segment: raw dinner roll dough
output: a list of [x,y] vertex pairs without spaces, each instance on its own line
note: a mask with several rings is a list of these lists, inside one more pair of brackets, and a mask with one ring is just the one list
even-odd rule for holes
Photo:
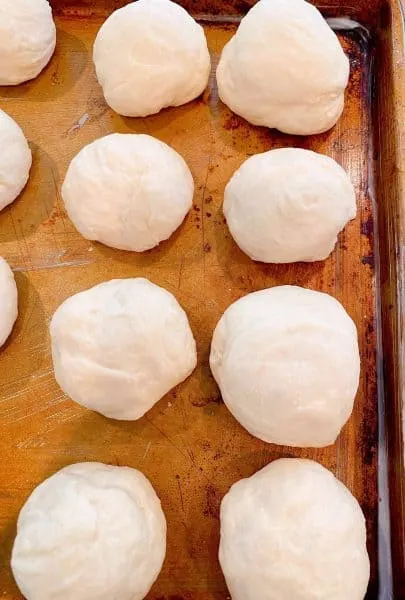
[[221,535],[219,559],[233,600],[362,600],[366,593],[370,570],[366,544],[366,529],[364,516],[357,501],[350,492],[333,474],[316,462],[302,459],[278,459],[249,478],[236,482],[221,503]]
[[218,89],[220,98],[233,111],[254,124],[275,128],[287,133],[304,135],[321,133],[331,128],[339,118],[344,108],[344,93],[349,77],[349,62],[336,36],[316,8],[303,0],[260,0],[242,20],[236,33],[224,48],[217,70]]
[[120,249],[141,252],[152,248],[168,238],[179,227],[192,205],[194,190],[193,178],[185,161],[176,151],[164,143],[150,136],[141,134],[112,134],[95,141],[82,149],[71,162],[62,189],[62,194],[68,214],[75,226],[84,237]]
[[11,332],[18,315],[18,293],[13,273],[8,264],[1,256],[0,259],[0,347],[5,343]]
[[108,281],[68,298],[58,309],[51,322],[52,353],[56,380],[64,391],[75,401],[108,417],[126,420],[134,420],[141,417],[170,390],[189,376],[196,366],[196,347],[186,314],[171,293],[143,278]]
[[254,260],[273,263],[286,263],[298,261],[315,261],[325,259],[334,248],[338,234],[350,219],[356,217],[356,201],[354,189],[345,170],[331,158],[311,151],[294,148],[283,148],[252,156],[245,161],[226,186],[223,209],[232,235],[240,248]]
[[180,6],[168,0],[138,0],[114,12],[105,22],[99,31],[95,42],[93,55],[97,76],[107,102],[114,111],[126,116],[137,117],[153,114],[168,106],[177,106],[187,103],[201,94],[207,85],[210,71],[210,58],[203,28]]
[[360,363],[356,326],[338,301],[329,295],[294,286],[279,286],[249,294],[234,303],[225,311],[214,332],[211,349],[210,363],[213,374],[219,386],[225,403],[236,419],[253,435],[269,443],[302,447],[321,447],[333,444],[341,429],[350,416],[359,380]]
[[[23,189],[28,181],[32,160],[32,154],[23,132],[17,123],[9,116],[4,111],[0,110],[0,211],[15,200]],[[1,16],[1,5],[0,7],[0,18]]]
[[12,568],[17,584],[27,600],[143,600],[160,572],[166,551],[166,520],[156,493],[147,478],[134,468],[110,466],[99,463],[79,463],[64,468],[45,481],[35,489],[22,509],[17,524],[17,534],[12,553]]
[[48,63],[54,52],[56,43],[56,30],[52,15],[52,10],[47,0],[0,0],[0,85],[16,85],[37,77]]

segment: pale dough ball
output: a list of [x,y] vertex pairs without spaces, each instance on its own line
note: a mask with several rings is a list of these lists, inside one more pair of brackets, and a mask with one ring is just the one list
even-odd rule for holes
[[196,366],[196,345],[185,312],[171,293],[143,278],[112,280],[70,297],[56,311],[51,322],[52,354],[56,380],[64,391],[75,401],[108,417],[125,420],[134,420],[141,417],[170,390],[189,376]]
[[14,576],[21,591],[28,600],[143,600],[160,572],[166,551],[166,520],[156,493],[147,478],[134,468],[110,466],[99,463],[80,463],[66,467],[47,479],[35,489],[20,512],[17,525],[17,536],[13,547],[11,564]]
[[298,261],[316,261],[325,259],[332,251],[336,243],[338,234],[345,226],[347,222],[356,216],[356,200],[353,186],[345,170],[331,158],[311,151],[294,148],[283,148],[255,155],[247,159],[237,171],[226,186],[223,209],[231,234],[240,248],[254,260],[273,263],[286,263]]
[[48,63],[54,52],[56,43],[56,30],[48,0],[0,0],[0,85],[16,85],[37,77]]
[[357,501],[350,492],[333,474],[316,462],[302,459],[278,459],[251,477],[234,484],[221,503],[221,535],[219,559],[233,600],[363,600],[367,589],[370,569],[366,545],[366,529],[364,516]]
[[4,111],[0,110],[0,205],[0,211],[16,199],[27,183],[32,162],[32,154],[23,132],[17,123],[8,115]]
[[125,116],[138,117],[153,114],[168,106],[177,106],[187,103],[201,94],[207,85],[210,71],[210,58],[203,28],[179,5],[168,0],[138,0],[114,12],[104,23],[98,33],[94,46],[93,56],[98,80],[103,89],[106,101],[113,110]]
[[18,292],[13,273],[8,264],[1,256],[0,259],[0,347],[5,343],[11,332],[18,315]]
[[327,294],[293,286],[279,286],[249,294],[235,302],[225,311],[214,332],[211,349],[210,364],[225,403],[234,416],[251,434],[269,443],[302,447],[321,447],[333,444],[341,429],[350,416],[359,381],[360,363],[356,326],[338,301]]
[[220,98],[233,111],[254,124],[275,128],[287,133],[304,135],[320,133],[328,130],[337,122],[344,108],[344,93],[349,77],[349,62],[336,36],[316,8],[303,0],[259,0],[242,20],[236,33],[223,50],[217,70],[218,89]]
[[79,232],[86,238],[120,249],[141,252],[152,248],[168,238],[179,227],[192,205],[194,190],[193,178],[185,161],[176,151],[164,143],[150,136],[141,134],[112,134],[97,140],[83,148],[70,163],[62,189],[62,195],[68,215]]

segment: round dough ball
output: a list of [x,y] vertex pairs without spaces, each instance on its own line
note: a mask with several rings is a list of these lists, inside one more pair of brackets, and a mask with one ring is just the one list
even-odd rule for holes
[[0,85],[16,85],[37,77],[48,63],[54,53],[56,42],[56,30],[48,0],[1,0],[0,5]]
[[141,134],[112,134],[95,141],[82,149],[71,162],[62,187],[62,196],[69,216],[75,226],[84,237],[120,249],[141,252],[152,248],[168,238],[179,227],[192,205],[194,190],[193,178],[185,161],[176,151],[164,143],[150,136]]
[[242,20],[236,33],[223,50],[217,70],[218,93],[221,99],[233,111],[252,123],[277,129],[287,133],[304,135],[321,133],[331,128],[339,118],[344,108],[344,92],[348,82],[350,66],[337,37],[314,6],[302,0],[260,0]]
[[226,186],[223,209],[231,234],[240,248],[254,260],[273,263],[288,263],[298,261],[316,261],[325,259],[332,251],[336,243],[338,234],[350,220],[356,216],[356,200],[353,186],[345,170],[331,158],[311,151],[294,148],[283,148],[255,155],[245,161]]
[[27,183],[32,162],[32,154],[23,132],[17,123],[8,115],[4,111],[0,110],[0,138],[1,142],[0,147],[0,211],[16,199]]
[[222,501],[221,510],[221,535],[219,559],[233,600],[354,600],[362,600],[366,593],[370,570],[366,544],[365,520],[360,506],[349,490],[326,469],[314,461],[301,459],[278,459],[249,478],[240,481],[234,485]]
[[160,572],[166,551],[166,520],[156,493],[147,478],[134,468],[110,466],[99,463],[79,463],[64,468],[45,481],[35,489],[20,512],[17,525],[17,536],[13,547],[11,564],[14,576],[21,591],[28,600],[143,600]]
[[98,80],[103,89],[106,101],[113,110],[125,116],[138,117],[158,113],[162,108],[185,104],[200,95],[207,85],[210,71],[210,58],[203,28],[180,6],[168,0],[138,0],[114,12],[105,22],[99,31],[94,46],[93,56]]
[[249,294],[234,303],[225,311],[214,332],[211,349],[210,362],[212,372],[220,388],[225,404],[237,420],[253,435],[269,443],[302,447],[321,447],[333,444],[341,429],[351,415],[359,380],[360,364],[356,326],[338,301],[327,294],[293,286],[279,286]]
[[52,354],[56,379],[62,389],[75,401],[108,417],[125,420],[134,420],[141,417],[170,390],[188,377],[196,366],[196,344],[185,312],[171,293],[143,278],[112,280],[70,297],[56,311],[51,322]]
[[11,332],[18,315],[18,292],[13,273],[8,264],[1,256],[0,259],[0,341],[0,347],[5,343]]

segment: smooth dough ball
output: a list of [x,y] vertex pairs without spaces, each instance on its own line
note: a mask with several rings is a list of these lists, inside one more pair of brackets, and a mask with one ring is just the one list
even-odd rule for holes
[[170,390],[188,377],[196,366],[196,344],[185,312],[171,293],[143,278],[112,280],[70,297],[56,311],[51,322],[52,354],[56,380],[64,391],[75,401],[108,417],[125,420],[134,420],[141,417]]
[[177,106],[187,103],[201,94],[207,85],[210,71],[210,58],[203,28],[179,5],[168,0],[138,0],[114,12],[105,22],[99,31],[94,46],[93,56],[98,80],[103,89],[106,101],[113,110],[125,116],[138,117],[153,114],[168,106]]
[[302,447],[321,447],[333,444],[341,429],[350,416],[359,381],[360,363],[356,326],[338,301],[327,294],[293,286],[279,286],[249,294],[234,303],[225,311],[214,332],[210,358],[211,369],[221,391],[224,402],[237,420],[253,435],[269,443]]
[[16,85],[37,77],[48,63],[54,53],[56,42],[56,30],[48,0],[0,0],[0,85]]
[[217,70],[218,93],[221,99],[234,112],[254,124],[274,128],[287,133],[304,135],[321,133],[331,128],[339,118],[344,108],[344,92],[348,82],[350,66],[337,37],[314,6],[302,0],[260,0],[242,20],[236,33],[223,50]]
[[21,591],[28,600],[143,600],[160,572],[166,551],[166,520],[159,500],[151,484],[142,473],[133,468],[110,466],[99,463],[79,463],[64,468],[45,481],[35,489],[20,512],[17,525],[17,536],[13,547],[11,564],[14,576]]
[[11,332],[18,315],[18,293],[13,273],[8,264],[1,256],[0,259],[0,347],[5,343]]
[[240,248],[254,260],[272,263],[288,263],[298,261],[316,261],[325,259],[332,251],[337,241],[338,234],[345,226],[347,222],[356,216],[356,200],[353,186],[345,170],[331,158],[311,151],[294,148],[283,148],[255,155],[247,159],[237,171],[226,186],[223,209],[231,234]]
[[364,516],[358,503],[347,488],[326,469],[314,461],[301,459],[278,459],[249,478],[235,483],[221,503],[221,535],[219,559],[233,600],[362,600],[366,593],[370,570],[366,544],[366,529]]
[[23,132],[17,123],[8,115],[4,111],[0,110],[0,184],[0,211],[16,199],[27,183],[32,162],[32,154]]
[[68,215],[79,232],[85,237],[119,249],[141,252],[152,248],[168,238],[179,227],[192,205],[194,190],[193,178],[185,161],[176,151],[164,143],[150,136],[141,134],[112,134],[95,141],[82,149],[70,163],[62,189],[62,195]]

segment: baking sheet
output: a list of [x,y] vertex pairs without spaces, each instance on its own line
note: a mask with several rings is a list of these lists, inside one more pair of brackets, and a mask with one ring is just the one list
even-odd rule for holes
[[[372,44],[362,30],[343,31],[339,36],[352,64],[344,116],[331,132],[309,138],[292,137],[250,125],[219,103],[213,73],[204,96],[186,106],[168,109],[146,119],[122,118],[106,106],[91,63],[91,46],[103,18],[88,16],[84,8],[74,16],[57,16],[58,37],[57,52],[41,78],[16,88],[0,88],[0,106],[21,124],[33,149],[34,162],[29,184],[18,201],[0,213],[0,252],[14,268],[20,296],[20,315],[11,338],[0,354],[0,481],[0,597],[20,599],[8,565],[18,511],[35,485],[68,463],[91,460],[140,468],[150,479],[161,498],[168,522],[168,552],[162,572],[147,599],[152,600],[223,600],[229,596],[217,560],[219,537],[219,502],[232,483],[282,456],[300,456],[315,459],[334,472],[358,498],[367,517],[368,542],[372,571],[368,598],[377,598],[377,531],[378,509],[377,486],[377,354],[374,234],[375,216],[372,127],[370,108]],[[231,302],[251,291],[282,284],[295,284],[330,293],[341,301],[358,326],[362,366],[360,385],[352,417],[334,446],[323,449],[294,449],[264,444],[244,431],[226,409],[208,368],[210,337],[221,314]],[[47,325],[55,309],[68,296],[110,278],[144,276],[173,292],[188,313],[197,342],[199,363],[193,375],[164,398],[142,420],[127,423],[111,421],[78,406],[65,397],[53,378]],[[221,209],[224,186],[236,168],[251,154],[286,145],[307,148],[330,155],[347,168],[357,191],[358,214],[341,235],[335,252],[326,261],[312,264],[272,265],[254,264],[236,247],[225,225]],[[148,133],[173,146],[188,162],[196,183],[194,206],[182,227],[165,244],[142,255],[118,251],[84,240],[75,230],[64,212],[59,191],[68,163],[84,144],[113,131]],[[222,48],[237,26],[222,19],[204,21],[214,69]]]

